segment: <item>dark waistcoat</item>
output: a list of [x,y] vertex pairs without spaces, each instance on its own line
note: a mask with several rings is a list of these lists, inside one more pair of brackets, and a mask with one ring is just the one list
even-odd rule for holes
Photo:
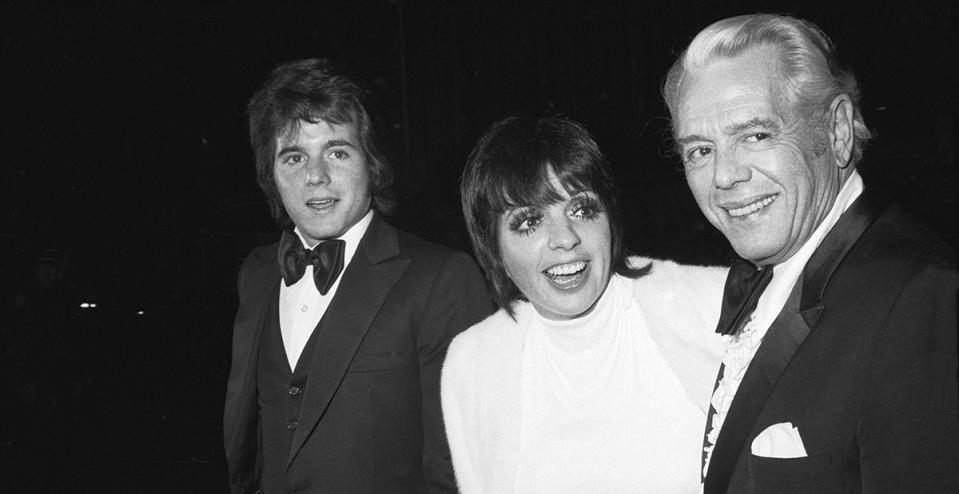
[[277,304],[273,304],[272,312],[267,319],[271,323],[263,330],[257,366],[257,392],[262,442],[262,470],[261,485],[265,493],[282,493],[290,490],[286,480],[286,471],[293,435],[299,424],[300,411],[309,378],[309,370],[317,340],[323,321],[315,328],[298,359],[295,369],[291,372],[282,339],[279,322]]

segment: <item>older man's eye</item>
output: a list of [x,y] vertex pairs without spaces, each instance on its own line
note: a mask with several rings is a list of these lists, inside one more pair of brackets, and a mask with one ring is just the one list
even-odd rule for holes
[[763,132],[754,133],[746,136],[746,142],[757,142],[766,140],[772,137],[770,133]]
[[684,163],[689,167],[695,168],[704,164],[713,151],[712,149],[706,146],[696,146],[686,151],[684,155]]

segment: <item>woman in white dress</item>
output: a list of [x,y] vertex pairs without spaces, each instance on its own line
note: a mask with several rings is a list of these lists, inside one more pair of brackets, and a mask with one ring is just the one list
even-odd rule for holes
[[722,355],[721,340],[714,334],[726,269],[682,266],[666,261],[627,257],[621,245],[621,229],[612,182],[599,148],[583,126],[564,118],[511,118],[495,123],[479,141],[470,156],[461,184],[462,204],[473,246],[501,310],[453,339],[442,376],[442,405],[457,483],[462,493],[691,493],[700,491],[703,434],[711,387]]

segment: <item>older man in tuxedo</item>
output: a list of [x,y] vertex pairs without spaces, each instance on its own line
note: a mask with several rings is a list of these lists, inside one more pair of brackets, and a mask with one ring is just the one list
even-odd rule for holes
[[728,339],[704,436],[703,467],[706,493],[959,492],[959,429],[957,405],[956,313],[957,285],[954,251],[863,181],[857,169],[865,142],[870,136],[859,110],[859,92],[855,78],[838,64],[832,43],[821,30],[809,22],[785,16],[759,14],[723,19],[700,32],[671,68],[662,90],[673,120],[673,131],[689,186],[703,213],[746,262],[735,263],[729,274],[718,331]]
[[390,208],[391,169],[377,147],[365,91],[357,79],[327,60],[309,59],[279,65],[249,103],[249,124],[259,183],[284,229],[279,242],[253,250],[240,269],[238,288],[240,302],[234,328],[233,352],[224,413],[225,444],[232,493],[387,493],[454,492],[455,486],[440,408],[439,385],[441,367],[450,338],[493,311],[482,275],[469,255],[427,242],[390,226],[382,216]]

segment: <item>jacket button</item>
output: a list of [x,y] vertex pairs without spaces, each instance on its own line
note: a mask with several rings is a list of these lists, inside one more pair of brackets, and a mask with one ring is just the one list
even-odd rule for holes
[[288,389],[289,395],[294,396],[296,396],[300,394],[302,390],[298,387],[296,386],[290,386]]
[[287,423],[287,429],[291,430],[295,430],[298,425],[298,422],[294,420],[292,420]]

